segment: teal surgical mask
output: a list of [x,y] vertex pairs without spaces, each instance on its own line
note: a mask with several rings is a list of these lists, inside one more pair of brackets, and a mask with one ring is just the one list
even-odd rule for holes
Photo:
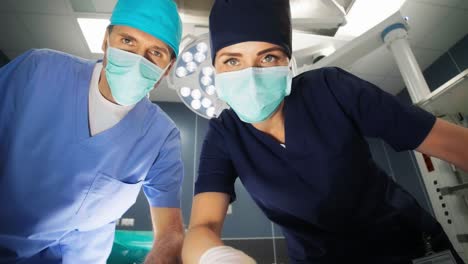
[[127,106],[135,104],[148,95],[155,85],[162,78],[165,69],[162,69],[142,56],[129,52],[108,46],[107,53],[106,52],[107,63],[105,69],[107,81],[108,81],[113,98],[118,104]]
[[254,68],[249,68],[238,71],[221,73],[216,75],[215,81],[219,98],[225,101],[236,113],[243,122],[250,123],[256,123],[261,122],[267,119],[274,113],[285,97],[289,95],[291,91],[292,74],[288,66],[276,66],[278,67]]

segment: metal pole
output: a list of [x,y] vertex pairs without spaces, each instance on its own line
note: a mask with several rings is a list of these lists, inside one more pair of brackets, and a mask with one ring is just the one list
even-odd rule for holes
[[407,39],[407,30],[405,25],[401,23],[397,23],[388,27],[383,31],[381,36],[383,40],[387,45],[394,57],[401,73],[413,103],[417,103],[426,98],[430,94],[430,90],[425,80],[421,70],[412,51]]

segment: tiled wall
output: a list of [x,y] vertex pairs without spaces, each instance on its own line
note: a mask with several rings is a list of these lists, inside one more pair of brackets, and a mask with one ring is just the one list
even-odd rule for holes
[[430,66],[424,71],[424,76],[426,80],[431,91],[432,91],[439,87],[446,82],[464,70],[468,68],[468,35],[467,35],[456,44],[440,57]]
[[[468,68],[468,35],[465,35],[464,37],[441,56],[427,68],[422,72],[425,78],[431,91],[433,91],[452,78],[464,70]],[[407,89],[404,89],[398,96],[403,102],[408,103],[412,103],[408,93]]]

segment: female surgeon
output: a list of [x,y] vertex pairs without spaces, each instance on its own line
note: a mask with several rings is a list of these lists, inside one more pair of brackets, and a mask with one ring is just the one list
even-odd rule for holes
[[365,137],[379,137],[399,151],[415,149],[420,152],[446,160],[468,172],[468,130],[443,121],[416,107],[404,105],[377,87],[339,68],[324,68],[306,72],[292,79],[289,64],[291,53],[291,29],[289,0],[216,0],[211,11],[210,21],[213,61],[217,73],[216,80],[219,96],[232,108],[223,112],[219,118],[211,120],[202,150],[189,231],[184,242],[183,255],[184,263],[254,263],[245,253],[223,245],[220,235],[228,204],[235,200],[234,181],[239,178],[253,199],[270,220],[281,226],[286,239],[291,263],[411,263],[412,259],[424,256],[424,241],[430,242],[435,251],[450,249],[459,263],[463,263],[456,253],[439,223],[419,206],[415,199],[394,182],[373,162]]

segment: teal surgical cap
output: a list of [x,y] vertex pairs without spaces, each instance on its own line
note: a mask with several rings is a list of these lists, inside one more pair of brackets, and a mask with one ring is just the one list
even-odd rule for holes
[[118,0],[111,17],[111,25],[117,25],[133,27],[149,34],[157,38],[165,43],[172,48],[176,56],[178,55],[182,32],[182,24],[178,13],[176,3],[172,0]]

